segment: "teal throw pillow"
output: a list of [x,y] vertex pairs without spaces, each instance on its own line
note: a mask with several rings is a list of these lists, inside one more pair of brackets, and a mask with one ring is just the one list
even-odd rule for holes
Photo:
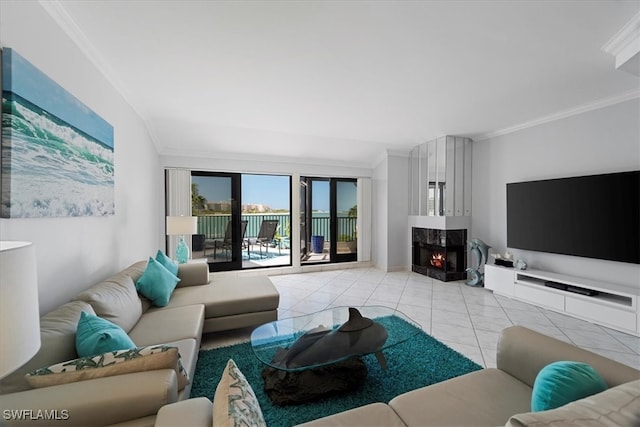
[[607,385],[601,376],[588,364],[570,361],[559,361],[547,365],[538,373],[533,386],[531,407],[533,412],[554,409],[569,403],[601,392],[607,389]]
[[160,250],[158,250],[155,259],[174,275],[177,276],[178,274],[178,270],[179,268],[177,263],[176,263],[163,252]]
[[117,325],[107,320],[85,312],[81,312],[81,316],[78,325],[76,333],[76,350],[79,357],[86,357],[109,352],[129,349],[137,347],[124,330]]
[[161,264],[153,258],[149,258],[148,264],[143,274],[136,283],[136,288],[138,292],[150,300],[154,306],[163,307],[168,305],[171,296],[176,286],[180,279],[178,278]]

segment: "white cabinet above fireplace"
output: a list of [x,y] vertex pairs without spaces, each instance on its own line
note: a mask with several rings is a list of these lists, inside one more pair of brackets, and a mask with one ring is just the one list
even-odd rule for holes
[[454,229],[471,229],[471,216],[449,217],[421,216],[409,216],[409,231],[412,227],[431,228],[443,230]]
[[449,136],[444,136],[417,146],[411,151],[409,158],[409,186],[410,190],[409,205],[409,216],[446,217],[471,216],[471,139],[463,137]]

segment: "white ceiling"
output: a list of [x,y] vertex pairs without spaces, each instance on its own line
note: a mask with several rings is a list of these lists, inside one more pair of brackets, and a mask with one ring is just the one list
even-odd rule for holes
[[258,158],[291,157],[312,161],[371,166],[385,150],[406,152],[416,144],[444,135],[470,136],[476,140],[549,117],[640,94],[640,78],[614,69],[614,57],[600,50],[640,9],[640,1],[276,1],[236,2],[150,0],[72,1],[41,2],[93,60],[144,119],[160,153],[205,156],[227,155]]

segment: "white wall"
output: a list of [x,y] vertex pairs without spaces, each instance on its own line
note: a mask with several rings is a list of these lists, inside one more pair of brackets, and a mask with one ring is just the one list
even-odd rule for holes
[[375,167],[372,176],[372,227],[373,231],[372,236],[372,260],[375,266],[384,271],[388,271],[388,229],[387,225],[388,221],[388,159],[386,155]]
[[141,120],[124,100],[42,8],[37,2],[2,2],[0,4],[0,46],[12,48],[111,124],[114,128],[115,152],[115,193],[116,215],[104,218],[94,217],[27,219],[0,219],[0,239],[5,240],[22,240],[34,242],[37,254],[40,312],[44,313],[69,299],[79,291],[103,279],[133,262],[144,259],[164,245],[162,204],[163,184],[158,155]]
[[408,160],[408,156],[389,155],[388,160],[388,204],[387,202],[388,216],[387,222],[388,230],[388,271],[395,271],[410,270],[411,261],[409,247],[407,240],[409,232],[409,215]]
[[372,247],[372,259],[376,267],[386,271],[398,271],[410,269],[410,255],[408,241],[409,226],[408,205],[409,190],[408,185],[408,157],[387,153],[374,169],[372,177],[373,230]]
[[[474,237],[480,238],[492,246],[491,252],[504,252],[506,248],[506,183],[511,182],[632,170],[640,170],[640,100],[635,99],[626,102],[548,123],[491,139],[473,143],[473,204],[472,225]],[[511,250],[515,257],[524,259],[530,267],[539,269],[633,286],[640,288],[640,266],[632,264],[529,251]]]

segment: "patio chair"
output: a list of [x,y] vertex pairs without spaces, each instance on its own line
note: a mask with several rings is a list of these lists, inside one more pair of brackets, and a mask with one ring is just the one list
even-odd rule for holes
[[[217,252],[219,247],[225,250],[225,256],[232,247],[232,223],[233,222],[229,221],[225,231],[225,235],[223,239],[216,239],[208,240],[205,244],[205,251],[204,255],[206,256],[206,249],[213,249],[213,256],[215,260],[217,257]],[[247,229],[248,221],[242,219],[241,224],[241,241],[244,242],[244,237]]]
[[257,238],[253,239],[248,239],[247,250],[249,256],[249,248],[255,245],[259,245],[260,256],[262,259],[262,247],[266,247],[266,252],[268,255],[268,248],[272,245],[279,222],[279,220],[263,220],[261,224]]

